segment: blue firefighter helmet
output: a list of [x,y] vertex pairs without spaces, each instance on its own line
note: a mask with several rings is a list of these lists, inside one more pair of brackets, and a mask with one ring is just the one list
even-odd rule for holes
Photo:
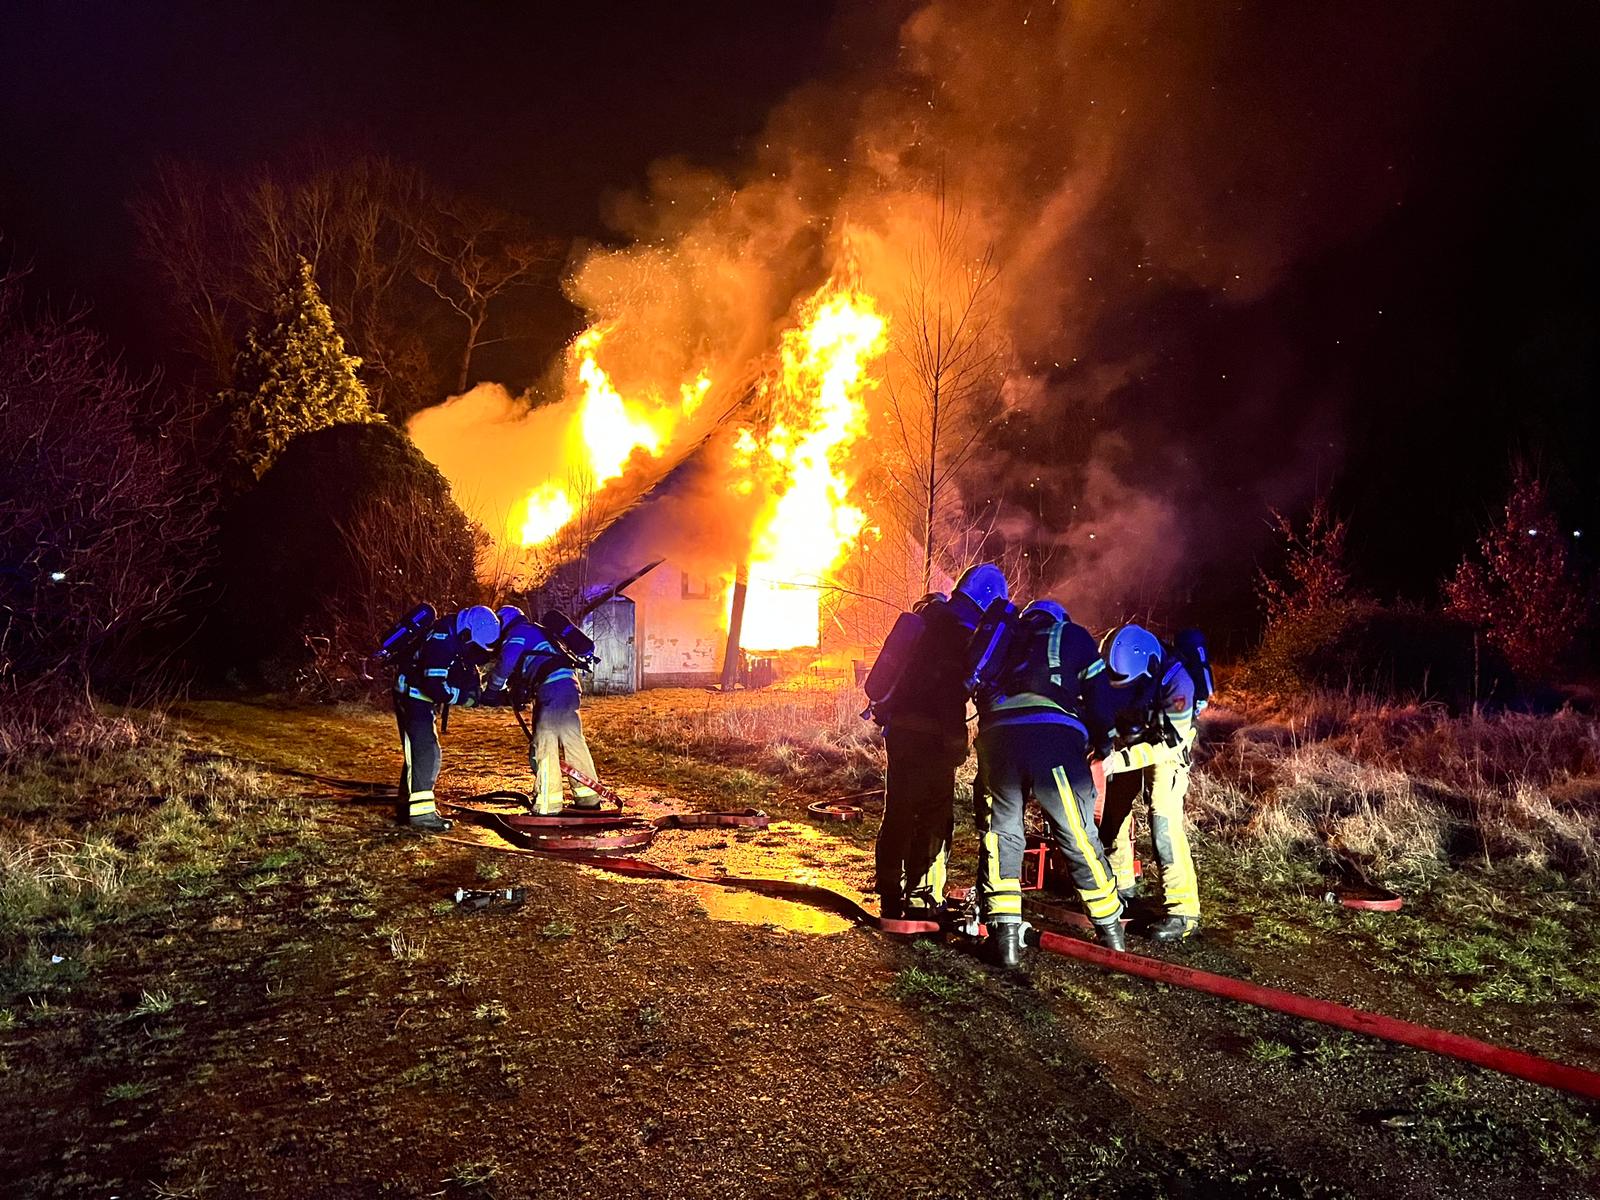
[[501,624],[494,611],[483,605],[474,605],[460,611],[455,618],[455,633],[464,636],[470,642],[484,649],[491,649],[500,637]]
[[517,622],[525,619],[525,615],[522,609],[514,605],[505,605],[496,610],[496,616],[499,622],[500,631],[502,635],[509,630],[511,626]]
[[996,600],[1008,599],[1008,585],[1003,572],[993,564],[985,563],[972,566],[962,573],[954,588],[954,596],[965,596],[980,613],[987,611]]
[[1162,645],[1155,635],[1137,624],[1127,623],[1111,630],[1102,638],[1099,649],[1101,656],[1106,663],[1109,680],[1114,687],[1126,687],[1143,678],[1152,677],[1158,669],[1163,656]]
[[1048,599],[1041,599],[1029,603],[1021,612],[1020,619],[1026,621],[1031,618],[1041,620],[1047,617],[1052,622],[1066,622],[1070,619],[1064,607],[1056,601]]

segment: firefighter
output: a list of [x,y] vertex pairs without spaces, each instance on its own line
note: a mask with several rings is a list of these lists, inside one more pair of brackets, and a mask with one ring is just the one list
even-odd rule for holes
[[1081,716],[1080,675],[1092,671],[1099,654],[1091,634],[1069,620],[1061,605],[1046,600],[1033,602],[1021,613],[1017,635],[992,687],[981,687],[978,696],[979,731],[977,742],[981,795],[976,814],[980,834],[979,901],[996,962],[1007,969],[1018,965],[1023,941],[1020,876],[1025,840],[1022,815],[1030,794],[1040,806],[1101,944],[1118,952],[1125,949],[1121,920],[1123,908],[1114,873],[1094,825],[1096,794],[1088,763],[1088,730]]
[[1201,925],[1196,872],[1186,831],[1183,808],[1196,734],[1197,692],[1195,680],[1181,657],[1143,627],[1127,623],[1106,633],[1100,647],[1107,687],[1099,692],[1109,739],[1101,748],[1107,781],[1100,835],[1110,852],[1119,890],[1126,900],[1137,894],[1138,882],[1133,873],[1132,812],[1137,801],[1146,806],[1162,896],[1164,914],[1147,928],[1150,936],[1159,941],[1180,941],[1196,935]]
[[883,727],[887,763],[884,813],[875,848],[876,884],[884,917],[936,919],[943,905],[949,849],[953,837],[956,772],[968,755],[967,694],[963,681],[965,645],[987,605],[1007,595],[1004,574],[988,563],[964,571],[951,597],[930,592],[911,609],[925,624],[886,703],[872,705],[872,715]]
[[499,623],[493,611],[483,606],[471,606],[450,617],[438,618],[401,663],[394,687],[394,700],[403,758],[398,797],[398,818],[402,824],[429,832],[444,832],[453,824],[438,815],[434,789],[442,765],[437,723],[440,711],[452,705],[472,707],[479,699],[479,672],[499,634]]
[[[568,766],[592,780],[599,779],[585,739],[580,716],[581,690],[572,660],[539,625],[531,621],[515,605],[498,609],[500,624],[499,657],[489,681],[490,696],[502,697],[510,680],[520,677],[525,681],[535,709],[534,733],[529,752],[531,769],[537,784],[536,812],[543,815],[559,813],[563,806],[563,757]],[[602,799],[592,786],[573,780],[574,808],[600,809]]]

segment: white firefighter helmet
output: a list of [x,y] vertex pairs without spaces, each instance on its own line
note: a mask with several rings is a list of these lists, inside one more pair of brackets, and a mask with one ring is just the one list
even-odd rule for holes
[[498,620],[501,633],[508,631],[512,625],[518,621],[525,619],[525,615],[522,609],[514,605],[505,605],[496,610],[496,616]]
[[484,649],[490,649],[500,637],[501,624],[494,611],[483,605],[474,605],[459,611],[454,624],[456,633],[465,636],[468,641]]
[[1102,638],[1099,649],[1107,667],[1110,681],[1113,687],[1127,687],[1142,678],[1154,675],[1164,655],[1160,640],[1143,627],[1128,622],[1111,630]]
[[981,612],[985,612],[996,600],[1008,598],[1008,586],[1004,575],[999,568],[989,563],[973,565],[962,573],[955,586],[954,594],[964,596]]
[[1021,612],[1020,617],[1024,621],[1033,618],[1037,614],[1039,618],[1048,617],[1051,622],[1066,622],[1070,619],[1064,607],[1059,603],[1050,599],[1040,599],[1029,603]]

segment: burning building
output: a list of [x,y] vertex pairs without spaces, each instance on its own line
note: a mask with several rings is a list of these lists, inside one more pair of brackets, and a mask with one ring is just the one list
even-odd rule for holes
[[[927,2],[873,7],[857,34],[883,50],[796,94],[774,111],[741,170],[727,174],[671,160],[655,164],[641,193],[614,200],[607,215],[617,239],[576,259],[564,286],[587,326],[526,397],[486,384],[416,417],[409,432],[499,546],[513,575],[536,579],[575,557],[646,496],[653,557],[677,566],[679,603],[727,613],[740,568],[750,580],[741,640],[752,650],[873,643],[897,611],[977,558],[1004,548],[1029,564],[1023,592],[1056,591],[1090,624],[1155,609],[1203,568],[1247,589],[1257,532],[1239,514],[1298,503],[1343,444],[1341,402],[1311,403],[1280,320],[1300,267],[1336,252],[1404,200],[1403,145],[1415,73],[1405,37],[1379,38],[1332,7],[1285,18],[1224,20],[1156,5]],[[700,463],[695,489],[658,502],[660,483],[688,461]],[[1452,24],[1419,8],[1396,23]],[[1284,54],[1281,23],[1294,25],[1294,53]]]
[[[738,581],[744,580],[739,646],[757,654],[812,648],[839,656],[871,644],[899,607],[901,597],[883,598],[873,628],[852,631],[841,614],[841,597],[863,594],[842,582],[885,536],[871,512],[872,460],[866,448],[888,348],[888,319],[873,296],[846,275],[823,283],[801,306],[770,356],[742,371],[735,386],[723,389],[708,369],[698,368],[667,385],[621,381],[606,360],[613,330],[593,325],[568,347],[561,401],[541,407],[522,405],[494,389],[479,389],[416,418],[410,430],[418,445],[450,476],[463,503],[497,541],[494,572],[513,587],[534,585],[582,559],[584,578],[604,581],[661,556],[667,561],[632,590],[632,616],[614,608],[602,617],[613,640],[628,626],[637,648],[633,686],[708,683],[720,678]],[[500,449],[489,456],[516,463],[508,479],[486,472],[483,442],[455,436],[462,424],[478,433],[492,427]],[[623,691],[626,679],[604,685]]]

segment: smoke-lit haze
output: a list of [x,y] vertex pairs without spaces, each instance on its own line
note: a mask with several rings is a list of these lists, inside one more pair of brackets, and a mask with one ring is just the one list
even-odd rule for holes
[[[1296,281],[1405,202],[1418,133],[1440,121],[1499,33],[1484,13],[1431,4],[1239,5],[947,1],[911,7],[900,26],[897,57],[806,88],[775,112],[746,172],[731,180],[673,161],[656,166],[646,193],[615,200],[609,216],[628,244],[591,252],[570,274],[569,296],[610,333],[601,360],[624,396],[651,389],[670,399],[702,370],[714,381],[713,403],[669,432],[670,445],[687,450],[766,366],[801,301],[849,261],[895,320],[904,320],[907,250],[930,227],[940,191],[961,216],[961,252],[973,260],[991,247],[999,269],[993,311],[1008,343],[1005,412],[959,481],[967,508],[998,507],[996,528],[1033,544],[1075,615],[1100,624],[1169,593],[1182,602],[1206,571],[1247,567],[1268,506],[1293,505],[1327,482],[1341,451],[1346,395],[1305,370]],[[471,504],[498,515],[560,466],[550,461],[578,395],[569,364],[560,364],[543,394],[521,401],[487,386],[418,418],[411,432]],[[745,550],[740,522],[685,519],[716,507],[688,499],[663,510],[657,552],[735,562]],[[1447,38],[1455,45],[1447,66],[1434,53]]]

